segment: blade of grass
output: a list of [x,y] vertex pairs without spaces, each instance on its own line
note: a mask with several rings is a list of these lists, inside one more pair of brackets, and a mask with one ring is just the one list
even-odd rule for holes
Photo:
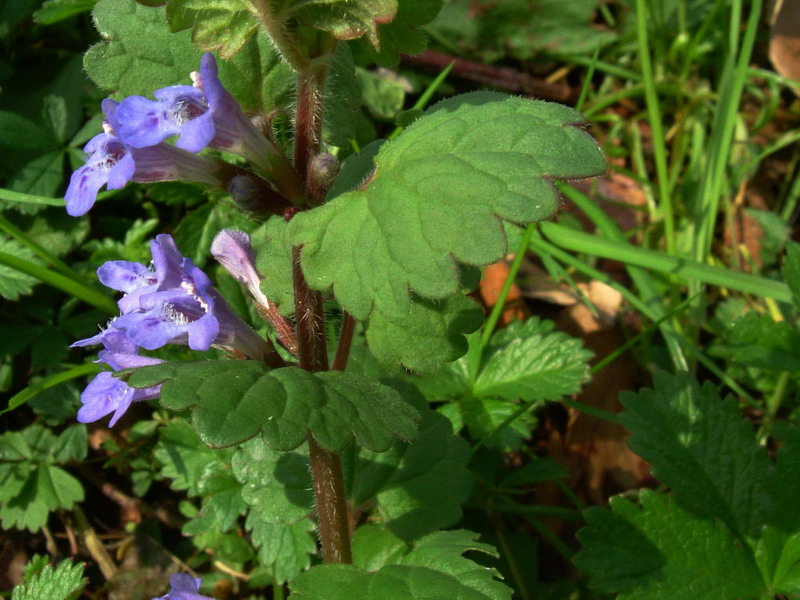
[[[415,103],[410,110],[418,110],[423,109],[426,107],[437,90],[446,79],[455,64],[455,61],[451,61],[437,76],[428,86]],[[390,133],[387,139],[391,140],[395,138],[403,131],[403,127],[398,126]]]
[[69,295],[76,297],[109,314],[117,314],[118,310],[116,303],[109,297],[84,283],[75,280],[31,261],[9,254],[0,252],[0,264],[5,265],[35,278],[42,282],[62,291]]
[[665,230],[666,245],[669,253],[674,255],[676,247],[674,216],[674,208],[672,204],[672,191],[669,186],[668,167],[663,122],[651,59],[648,24],[648,8],[645,0],[636,0],[637,37],[646,105],[651,132],[651,139],[655,164],[659,207]]
[[40,393],[46,390],[73,379],[98,372],[100,371],[100,365],[93,363],[86,363],[73,368],[50,376],[43,379],[37,383],[29,386],[13,396],[9,401],[8,406],[0,412],[2,414],[12,410],[22,405]]
[[37,205],[65,207],[65,202],[63,198],[54,198],[35,195],[18,192],[11,190],[0,188],[0,200]]
[[619,261],[629,265],[633,265],[673,275],[685,281],[696,281],[739,291],[784,302],[791,302],[791,292],[785,283],[746,273],[735,271],[669,255],[661,252],[638,247],[626,242],[613,241],[594,235],[581,232],[553,223],[544,223],[540,226],[543,234],[553,243],[561,248]]

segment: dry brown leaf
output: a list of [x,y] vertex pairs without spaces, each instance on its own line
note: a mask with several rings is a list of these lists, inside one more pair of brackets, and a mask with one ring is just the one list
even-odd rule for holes
[[[485,268],[479,289],[481,299],[486,307],[490,308],[495,305],[507,278],[509,273],[509,265],[504,261],[500,261]],[[510,288],[500,322],[504,326],[515,320],[526,320],[530,315],[519,287],[514,283]]]
[[770,22],[771,28],[771,35],[769,47],[769,57],[777,72],[785,77],[800,81],[800,0],[775,0],[772,7]]

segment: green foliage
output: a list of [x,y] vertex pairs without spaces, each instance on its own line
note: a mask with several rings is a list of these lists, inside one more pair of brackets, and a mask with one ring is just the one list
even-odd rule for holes
[[[99,87],[115,92],[118,96],[141,95],[149,97],[155,89],[183,83],[190,84],[189,74],[199,69],[202,52],[192,44],[192,35],[188,30],[171,34],[167,21],[167,13],[171,8],[142,6],[133,0],[100,0],[93,12],[95,23],[104,40],[88,50],[84,58],[85,71]],[[293,84],[291,70],[264,35],[256,35],[238,49],[235,59],[218,63],[221,81],[247,111],[267,113],[288,103]],[[217,10],[207,2],[201,2],[198,9],[213,12]],[[193,12],[187,8],[187,13],[175,12],[169,16],[180,21],[180,15],[190,16]]]
[[740,543],[728,529],[712,520],[699,518],[681,508],[678,502],[649,491],[640,493],[641,508],[622,498],[613,498],[610,511],[594,508],[586,510],[587,526],[581,531],[580,538],[586,548],[576,559],[576,565],[592,577],[592,586],[601,593],[620,593],[618,599],[732,600],[736,598],[757,598],[764,590],[764,583],[748,549]]
[[[410,551],[400,553],[400,547],[395,545],[395,551],[385,556],[384,563],[373,571],[356,565],[323,565],[314,567],[294,580],[290,600],[336,600],[357,597],[367,600],[421,599],[456,598],[460,600],[511,600],[511,590],[497,580],[498,571],[478,564],[462,556],[465,552],[476,552],[496,556],[493,548],[475,541],[476,535],[464,530],[434,533],[419,540]],[[358,546],[364,539],[367,545],[375,541],[375,534],[364,537],[357,535],[354,551],[357,555],[365,553]]]
[[0,517],[4,528],[27,529],[34,533],[45,525],[50,512],[62,509],[70,509],[84,497],[83,489],[79,481],[57,465],[73,461],[80,461],[86,457],[87,447],[86,428],[82,425],[73,425],[57,436],[42,425],[33,425],[23,430],[6,432],[0,438]]
[[166,15],[171,31],[176,32],[191,29],[192,42],[198,47],[205,50],[219,50],[223,58],[229,58],[240,51],[249,38],[257,31],[258,22],[249,1],[242,0],[167,0]]
[[[22,295],[30,294],[34,285],[38,282],[35,278],[9,266],[0,263],[0,295],[8,300],[17,300]],[[22,246],[13,239],[4,238],[0,238],[0,253],[6,254],[28,260],[34,259],[34,255],[29,249]]]
[[174,35],[170,34],[165,21],[165,10],[161,8],[149,8],[138,4],[133,0],[99,0],[93,12],[94,22],[104,41],[90,48],[84,56],[84,66],[88,75],[99,87],[117,92],[120,96],[137,95],[149,96],[155,89],[186,81],[190,72],[198,69],[201,53],[191,43],[189,32]]
[[98,0],[45,0],[42,5],[33,15],[35,21],[40,24],[47,25],[56,23],[78,14],[90,11]]
[[[433,374],[413,379],[414,383],[432,401],[448,400],[457,403],[459,421],[468,426],[473,436],[489,445],[514,450],[519,448],[521,441],[529,436],[529,428],[519,420],[507,422],[518,409],[520,400],[531,405],[538,401],[556,401],[567,395],[577,393],[588,376],[588,362],[592,353],[582,348],[581,341],[556,331],[552,322],[532,318],[524,322],[515,322],[494,334],[484,352],[485,359],[479,363],[470,358],[471,354],[443,367]],[[476,335],[470,341],[477,346],[480,342]]]
[[273,217],[266,222],[260,235],[262,241],[258,246],[256,265],[259,272],[263,277],[261,284],[261,289],[269,300],[276,304],[281,314],[290,316],[294,311],[294,293],[292,281],[292,248],[286,237],[287,223],[283,218]]
[[740,364],[763,369],[796,372],[800,369],[800,331],[793,325],[785,321],[776,321],[771,315],[749,312],[733,322],[721,340],[714,345],[714,353]]
[[175,410],[192,409],[192,421],[204,442],[213,447],[230,446],[244,441],[263,431],[269,444],[275,449],[291,450],[302,444],[310,432],[322,447],[334,451],[342,450],[354,437],[359,444],[378,452],[385,451],[390,447],[394,436],[411,440],[416,434],[417,412],[392,389],[367,379],[340,372],[310,373],[295,367],[287,367],[270,371],[266,366],[255,361],[204,361],[200,362],[169,362],[139,369],[130,375],[128,382],[131,386],[145,388],[163,383],[160,400],[165,407]]
[[754,598],[766,593],[792,593],[800,587],[800,572],[795,567],[800,556],[800,521],[794,508],[800,484],[796,471],[800,457],[800,432],[793,428],[787,429],[785,443],[774,466],[757,443],[750,424],[741,420],[734,402],[722,400],[710,383],[702,387],[688,374],[673,376],[658,373],[653,390],[622,394],[622,400],[627,410],[619,418],[633,433],[630,446],[653,465],[653,474],[672,489],[674,500],[645,490],[640,495],[640,507],[620,498],[612,500],[611,512],[594,508],[586,510],[587,526],[578,534],[585,548],[576,558],[576,564],[592,578],[592,585],[603,593],[620,592],[620,598]]
[[378,37],[380,45],[368,44],[366,40],[357,40],[353,45],[360,64],[376,62],[384,67],[393,67],[398,64],[401,53],[416,54],[425,50],[427,43],[425,35],[420,31],[420,27],[432,21],[441,9],[444,0],[403,0],[397,3],[397,10],[395,18],[390,22],[382,24],[378,28]]
[[800,244],[790,241],[787,245],[787,252],[783,272],[785,280],[792,292],[796,306],[800,307]]
[[399,4],[398,0],[317,0],[313,2],[305,2],[301,0],[270,0],[273,14],[280,17],[284,21],[295,20],[307,27],[325,31],[337,39],[348,40],[365,36],[373,46],[378,46],[378,24],[393,20]]
[[464,440],[452,434],[452,428],[447,419],[436,413],[425,410],[417,439],[412,443],[397,442],[389,452],[378,454],[361,451],[352,469],[357,475],[353,484],[353,499],[358,506],[374,498],[377,502],[377,513],[390,531],[406,541],[412,541],[437,529],[455,524],[461,516],[461,505],[465,502],[472,490],[473,477],[466,467],[470,449]]
[[[548,218],[557,209],[558,193],[549,179],[559,177],[581,178],[602,172],[606,165],[594,141],[577,127],[583,122],[579,114],[560,105],[535,102],[488,92],[469,94],[439,103],[395,140],[383,145],[376,156],[374,174],[362,187],[337,197],[323,206],[296,216],[288,226],[291,242],[304,245],[301,264],[310,285],[318,290],[330,287],[342,307],[358,319],[367,320],[375,312],[380,318],[367,324],[367,336],[379,336],[390,352],[407,344],[387,327],[405,318],[417,303],[408,290],[428,299],[444,299],[459,293],[459,270],[455,260],[472,265],[486,265],[502,257],[507,247],[500,219],[522,223]],[[452,346],[449,356],[439,356],[439,361],[452,359]],[[435,360],[429,355],[415,362]]]
[[27,568],[42,558],[35,556],[26,566],[26,573],[23,583],[14,588],[11,596],[12,600],[74,600],[78,598],[87,581],[83,574],[84,568],[82,563],[75,564],[68,560],[64,560],[54,569],[46,562],[31,572]]
[[614,40],[617,34],[592,25],[599,0],[573,0],[569,2],[558,0],[509,0],[484,7],[477,16],[471,12],[469,0],[455,0],[447,3],[437,19],[430,26],[437,34],[436,39],[441,39],[465,52],[478,53],[483,60],[489,62],[508,56],[521,60],[529,60],[541,52],[561,54],[591,54],[596,48]]

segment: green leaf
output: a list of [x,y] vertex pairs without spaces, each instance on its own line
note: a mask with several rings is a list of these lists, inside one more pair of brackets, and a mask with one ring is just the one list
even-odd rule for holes
[[787,252],[784,264],[783,272],[784,278],[792,293],[795,305],[800,307],[800,244],[789,241],[786,246]]
[[201,509],[198,515],[183,527],[183,533],[190,535],[198,535],[210,530],[222,533],[228,532],[235,526],[239,516],[246,512],[247,506],[242,497],[242,487],[231,472],[230,466],[218,461],[207,465],[203,471],[197,483],[199,494],[203,499]]
[[84,567],[82,563],[75,564],[70,560],[63,560],[54,570],[50,565],[46,565],[40,570],[32,575],[26,575],[24,582],[13,589],[11,596],[12,600],[74,600],[86,585],[86,579],[83,575]]
[[764,369],[797,372],[800,368],[800,331],[793,325],[784,321],[776,322],[771,315],[749,312],[732,323],[726,332],[724,338],[713,346],[714,354],[745,365]]
[[482,367],[473,388],[473,394],[482,397],[497,397],[509,400],[558,400],[567,395],[577,393],[582,383],[587,380],[589,367],[588,362],[593,354],[582,347],[582,341],[560,332],[554,332],[554,323],[533,318],[522,323],[516,322],[494,335],[487,351],[490,360]]
[[42,5],[33,15],[35,21],[40,24],[45,25],[50,25],[64,20],[75,15],[90,11],[98,0],[45,0]]
[[26,164],[21,168],[8,180],[7,184],[10,189],[27,194],[49,197],[57,194],[63,180],[64,162],[64,153],[59,150],[41,155]]
[[415,303],[407,290],[429,299],[443,299],[458,293],[460,282],[456,260],[471,265],[485,265],[500,259],[506,251],[506,242],[500,219],[524,223],[551,217],[558,205],[558,192],[549,179],[586,177],[602,172],[606,165],[593,139],[577,127],[585,123],[579,113],[560,105],[525,100],[496,93],[483,92],[464,95],[439,103],[394,140],[383,144],[375,158],[376,169],[371,178],[359,188],[339,196],[320,207],[297,215],[289,224],[289,241],[303,246],[302,267],[310,285],[316,289],[331,288],[342,307],[361,321],[380,311],[384,320],[404,318]]
[[364,451],[360,454],[353,491],[354,500],[357,506],[374,498],[377,500],[377,512],[390,531],[402,539],[408,541],[417,539],[437,529],[455,524],[461,517],[461,504],[466,501],[472,489],[472,477],[466,466],[469,456],[469,446],[462,438],[452,435],[451,423],[440,414],[425,410],[417,440],[410,444],[398,442],[386,453],[374,454]]
[[767,521],[771,525],[784,532],[791,534],[800,532],[800,513],[796,509],[796,502],[800,494],[800,430],[795,426],[789,427],[783,440],[783,444],[777,454],[775,469],[771,474],[768,489],[771,500]]
[[160,430],[159,439],[154,451],[155,458],[161,464],[160,476],[171,480],[170,487],[175,490],[186,490],[190,496],[202,496],[201,485],[201,478],[204,472],[215,469],[215,465],[225,466],[233,455],[233,450],[224,450],[212,449],[205,445],[195,431],[184,421],[179,420],[168,424]]
[[281,584],[294,578],[309,567],[311,562],[310,556],[316,552],[315,523],[308,517],[290,525],[265,522],[252,511],[246,522],[246,528],[251,531],[253,543],[258,547],[258,558],[262,564],[271,566],[273,570],[275,583]]
[[368,44],[366,40],[357,40],[353,45],[359,64],[367,64],[376,62],[385,67],[394,67],[399,63],[400,53],[415,54],[422,52],[427,46],[426,36],[418,29],[433,20],[442,7],[443,0],[404,0],[399,2],[396,16],[391,22],[380,25],[378,29],[379,47]]
[[710,382],[701,388],[693,376],[684,372],[674,377],[660,371],[655,377],[654,390],[644,389],[638,394],[623,392],[620,399],[626,410],[620,417],[620,422],[633,433],[628,445],[638,454],[653,465],[653,475],[670,487],[680,505],[700,518],[721,519],[736,535],[756,538],[765,518],[766,500],[763,490],[766,486],[770,466],[765,453],[758,445],[750,423],[741,419],[735,402],[722,400]]
[[177,32],[191,28],[192,43],[204,50],[219,50],[223,58],[230,58],[239,51],[256,31],[259,24],[251,3],[246,0],[168,0],[166,14],[171,30]]
[[383,74],[376,73],[359,67],[356,72],[363,94],[363,102],[373,117],[384,119],[393,119],[402,108],[405,100],[406,90],[402,82],[391,76],[391,72]]
[[294,313],[294,294],[292,270],[292,247],[286,238],[287,222],[279,217],[272,217],[264,225],[262,234],[257,233],[253,237],[253,245],[258,248],[256,263],[258,270],[263,277],[261,284],[261,290],[271,302],[275,303],[282,315],[287,316]]
[[334,55],[330,72],[326,81],[324,97],[323,124],[323,137],[328,144],[341,147],[349,145],[350,140],[354,137],[357,126],[357,118],[361,103],[362,96],[361,87],[355,73],[355,68],[351,52],[347,44],[339,44]]
[[478,398],[471,396],[466,396],[460,400],[461,415],[471,434],[474,438],[485,442],[488,447],[511,452],[520,450],[523,441],[531,436],[531,429],[530,418],[522,415],[497,431],[499,427],[519,408],[517,404],[506,400],[491,398]]
[[88,439],[86,426],[82,424],[75,424],[64,430],[57,438],[53,446],[50,450],[53,456],[53,460],[58,463],[64,463],[72,461],[79,462],[86,458],[88,450]]
[[242,444],[233,458],[232,465],[234,475],[243,486],[242,494],[243,498],[262,522],[272,524],[293,524],[307,518],[313,510],[313,495],[310,485],[309,465],[307,455],[299,452],[279,452],[270,448],[263,436],[258,436]]
[[271,0],[275,12],[282,15],[284,19],[293,18],[306,26],[325,31],[337,39],[350,40],[365,36],[374,47],[379,46],[377,26],[381,23],[388,23],[394,18],[398,8],[399,0],[314,0],[310,1],[300,0],[279,1]]
[[[290,600],[343,600],[357,597],[367,600],[387,600],[414,599],[437,600],[447,598],[463,600],[511,600],[511,590],[495,579],[498,575],[496,570],[476,563],[462,556],[466,552],[480,552],[495,556],[494,548],[475,542],[475,534],[465,531],[436,532],[420,540],[410,552],[401,557],[396,550],[393,554],[398,564],[386,564],[371,572],[354,565],[323,565],[314,567],[294,580]],[[357,543],[364,539],[356,537]],[[356,549],[357,555],[364,551]]]
[[585,549],[574,558],[577,566],[591,577],[591,587],[602,593],[620,593],[618,600],[730,600],[761,597],[766,588],[749,551],[720,523],[699,518],[685,511],[673,500],[644,489],[640,494],[642,509],[619,497],[611,499],[611,511],[595,508],[585,511],[587,525],[578,534]]
[[104,41],[91,47],[84,56],[84,68],[91,79],[101,88],[114,91],[120,96],[138,95],[149,96],[155,89],[188,82],[189,73],[198,69],[202,53],[192,45],[189,32],[171,34],[166,23],[165,9],[144,7],[133,0],[99,0],[93,12],[95,25]]
[[225,447],[246,441],[262,430],[271,447],[281,450],[292,450],[304,442],[310,431],[321,446],[332,451],[340,451],[354,439],[360,444],[379,453],[389,449],[395,436],[404,439],[412,439],[416,432],[417,412],[392,389],[369,380],[348,373],[332,372],[309,373],[296,367],[287,367],[270,371],[266,366],[255,361],[168,362],[138,369],[129,378],[129,384],[136,388],[162,384],[161,401],[166,408],[177,410],[192,408],[193,423],[204,442],[213,447]]
[[[8,300],[17,301],[21,295],[26,295],[31,293],[33,286],[38,282],[35,278],[18,270],[0,263],[0,295]],[[34,255],[31,251],[12,239],[0,237],[0,253],[5,253],[16,257],[28,259],[33,259]]]
[[400,560],[410,549],[409,545],[389,530],[383,527],[373,524],[367,523],[357,528],[353,535],[352,542],[353,564],[358,567],[367,571],[375,571],[388,564],[398,564]]
[[435,532],[419,540],[411,551],[398,562],[405,565],[431,568],[450,575],[458,579],[460,583],[480,592],[489,598],[511,598],[511,590],[496,579],[500,576],[495,569],[480,565],[462,556],[467,552],[478,552],[496,558],[498,555],[494,548],[486,544],[477,542],[477,534],[464,530]]
[[404,311],[387,304],[375,307],[366,325],[366,338],[372,352],[384,365],[401,365],[422,372],[434,371],[441,363],[457,359],[467,351],[467,343],[464,336],[477,330],[483,322],[483,314],[476,302],[466,296],[457,295],[441,300],[427,300],[413,296]]
[[50,512],[61,509],[72,509],[75,503],[83,500],[84,496],[83,489],[79,481],[58,467],[37,462],[22,461],[14,465],[0,463],[0,482],[7,486],[0,497],[0,517],[4,529],[12,527],[28,530],[35,533],[45,525]]

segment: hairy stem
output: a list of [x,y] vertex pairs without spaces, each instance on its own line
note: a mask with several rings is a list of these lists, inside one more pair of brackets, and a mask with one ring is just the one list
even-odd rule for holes
[[[298,80],[297,113],[296,111],[294,160],[296,171],[308,181],[309,175],[309,167],[313,158],[320,150],[322,127],[324,89],[330,66],[330,61],[320,59],[319,63],[314,65],[299,75]],[[308,202],[310,206],[318,206],[324,198],[324,194],[320,198],[318,193],[312,197],[309,193]],[[308,185],[306,191],[312,191]]]
[[344,371],[346,367],[352,342],[355,326],[355,320],[350,314],[345,312],[336,352],[331,369],[333,370]]
[[316,501],[320,537],[324,563],[352,563],[349,515],[346,499],[340,458],[337,453],[325,451],[309,434],[308,441],[311,470]]

